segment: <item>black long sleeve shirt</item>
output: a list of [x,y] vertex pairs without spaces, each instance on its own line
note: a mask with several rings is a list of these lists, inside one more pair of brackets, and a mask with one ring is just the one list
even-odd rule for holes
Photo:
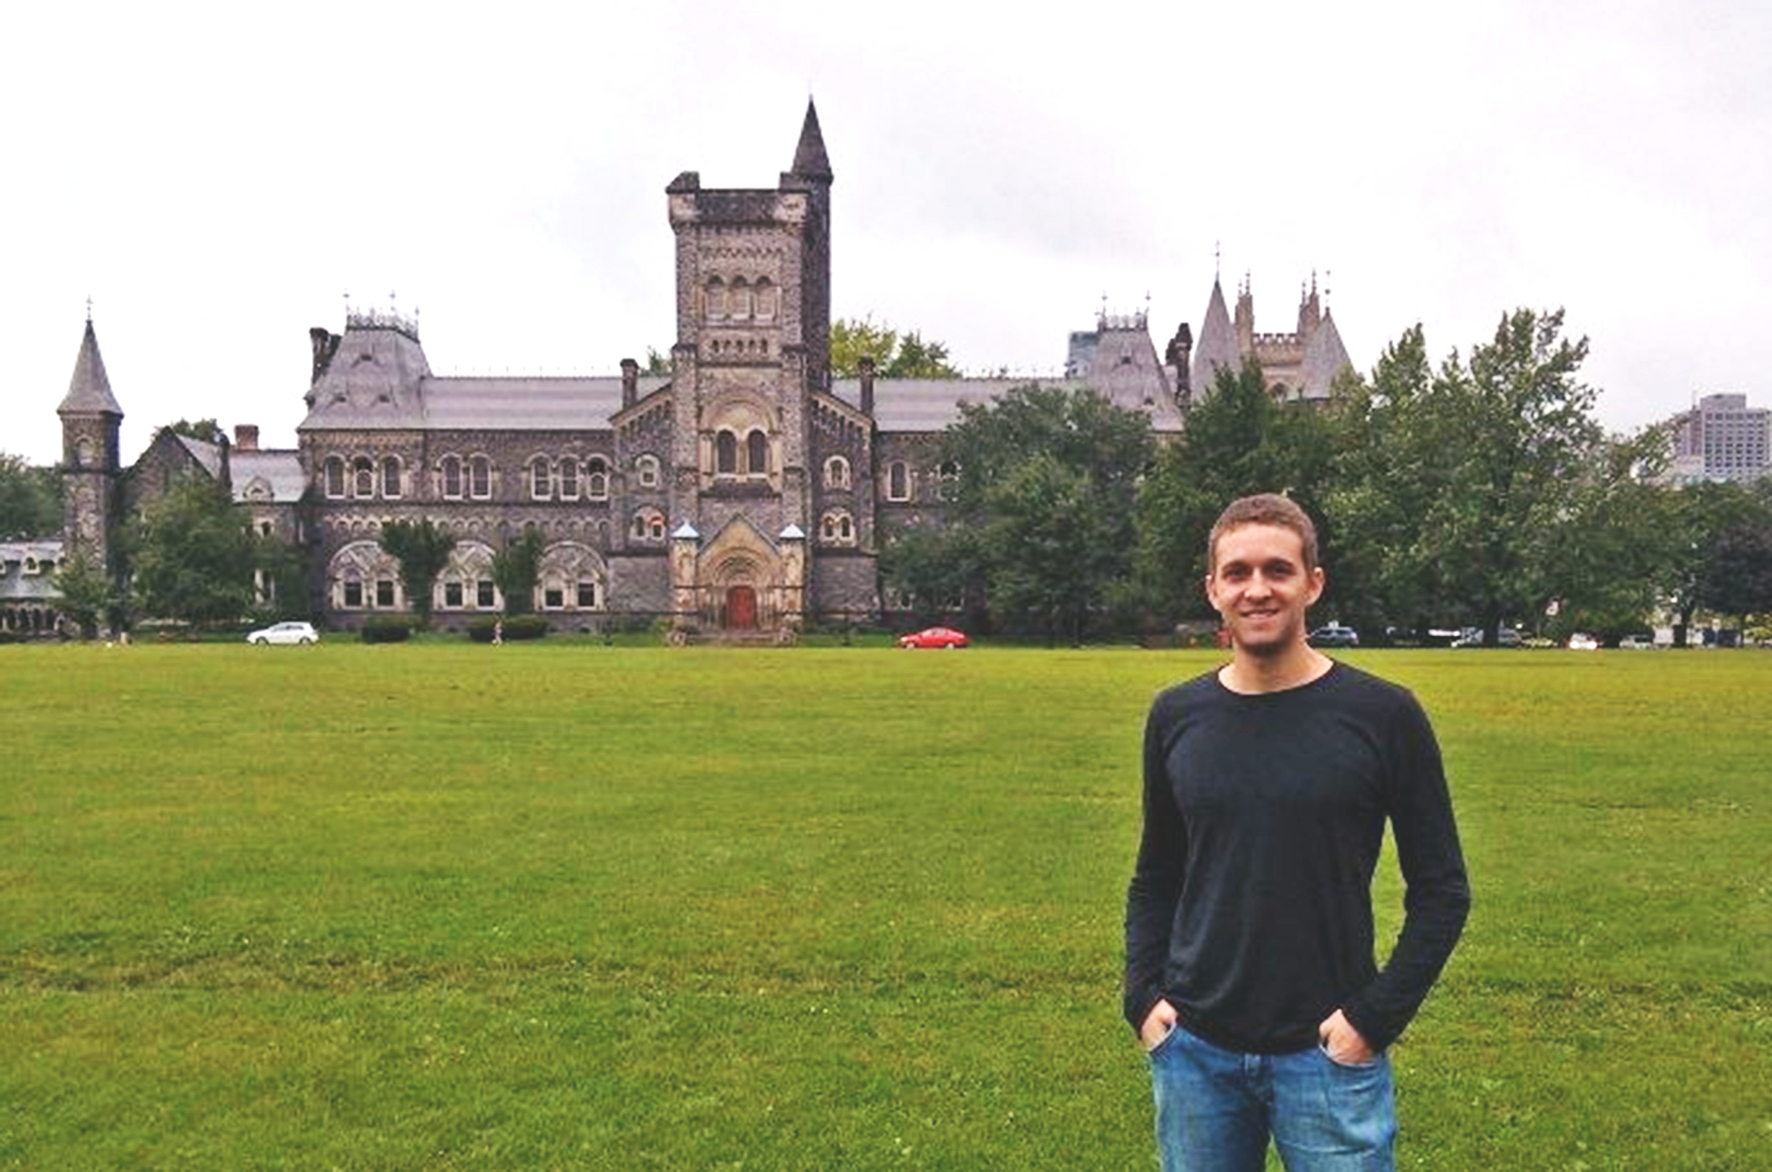
[[[1427,718],[1409,691],[1339,662],[1316,681],[1287,691],[1250,695],[1230,692],[1213,672],[1166,691],[1152,704],[1144,744],[1143,832],[1127,901],[1123,1012],[1135,1032],[1160,998],[1176,1006],[1182,1026],[1221,1047],[1248,1053],[1285,1053],[1316,1045],[1318,1024],[1338,1008],[1374,1049],[1387,1048],[1414,1016],[1453,950],[1469,912],[1470,892],[1439,750]],[[1406,888],[1403,927],[1382,970],[1375,962],[1371,886],[1388,818]]]

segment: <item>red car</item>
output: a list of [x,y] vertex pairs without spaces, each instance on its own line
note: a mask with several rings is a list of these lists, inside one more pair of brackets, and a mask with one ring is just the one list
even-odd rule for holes
[[962,648],[968,646],[968,638],[963,632],[945,627],[932,627],[901,637],[898,642],[899,648],[916,648],[921,649],[936,648],[945,649]]

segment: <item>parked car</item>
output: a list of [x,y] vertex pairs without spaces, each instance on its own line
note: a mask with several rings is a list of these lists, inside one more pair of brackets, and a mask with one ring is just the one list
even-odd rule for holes
[[286,621],[249,633],[246,637],[247,643],[259,646],[277,644],[307,645],[317,643],[320,637],[316,629],[311,623],[302,621]]
[[1354,628],[1334,623],[1330,623],[1311,632],[1308,637],[1309,644],[1316,647],[1359,647],[1359,636]]
[[1641,650],[1648,650],[1653,649],[1655,645],[1652,636],[1645,634],[1634,634],[1623,637],[1618,644],[1620,649]]
[[902,636],[898,641],[898,647],[909,649],[928,649],[932,648],[949,649],[968,647],[968,638],[963,632],[950,628],[937,626]]
[[1591,634],[1577,632],[1571,635],[1567,644],[1568,649],[1575,650],[1598,650],[1600,646],[1599,640]]
[[[1524,645],[1522,635],[1515,629],[1503,627],[1497,630],[1496,647],[1518,649]],[[1455,648],[1484,647],[1482,629],[1472,627],[1467,629],[1450,645]]]

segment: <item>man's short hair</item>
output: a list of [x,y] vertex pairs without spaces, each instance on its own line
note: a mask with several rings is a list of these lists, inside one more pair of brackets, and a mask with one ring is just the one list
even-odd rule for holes
[[1318,545],[1316,529],[1308,514],[1292,500],[1279,494],[1264,493],[1239,498],[1225,508],[1210,531],[1208,546],[1209,573],[1216,573],[1216,554],[1220,537],[1229,531],[1248,525],[1261,524],[1287,529],[1297,534],[1301,541],[1305,571],[1315,570],[1318,563]]

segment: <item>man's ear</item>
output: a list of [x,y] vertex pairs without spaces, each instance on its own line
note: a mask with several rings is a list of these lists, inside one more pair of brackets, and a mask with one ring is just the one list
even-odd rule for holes
[[1321,596],[1326,586],[1326,574],[1321,566],[1316,566],[1308,573],[1312,584],[1310,593],[1307,602],[1307,606],[1315,604]]

